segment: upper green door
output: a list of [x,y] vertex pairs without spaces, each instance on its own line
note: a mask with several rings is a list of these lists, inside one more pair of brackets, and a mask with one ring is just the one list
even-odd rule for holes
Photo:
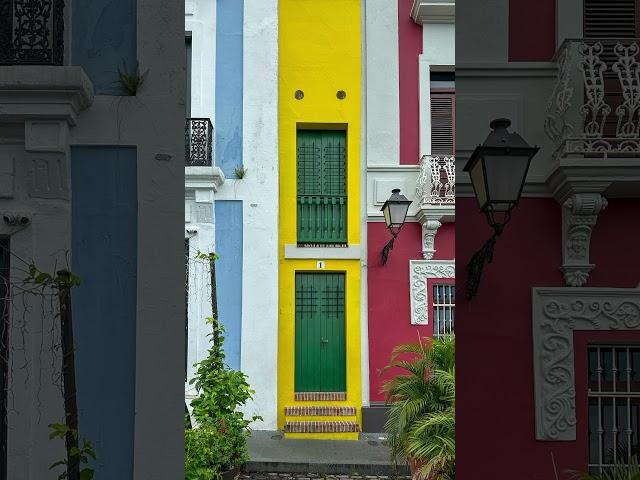
[[346,392],[345,313],[345,284],[344,274],[306,273],[296,273],[295,359],[295,392]]
[[297,135],[297,242],[303,244],[342,244],[347,242],[347,198],[346,175],[346,131],[298,130]]

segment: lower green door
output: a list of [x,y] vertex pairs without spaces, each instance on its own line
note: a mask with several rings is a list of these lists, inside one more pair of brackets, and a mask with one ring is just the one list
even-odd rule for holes
[[345,281],[344,274],[306,273],[296,273],[295,355],[295,392],[346,392],[346,356],[345,333]]

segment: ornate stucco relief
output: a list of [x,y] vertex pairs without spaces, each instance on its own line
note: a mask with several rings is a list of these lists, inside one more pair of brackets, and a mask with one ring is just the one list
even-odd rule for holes
[[561,268],[568,286],[579,287],[586,285],[591,270],[596,266],[590,263],[590,243],[591,235],[597,221],[598,214],[607,207],[607,200],[598,193],[579,193],[571,196],[564,202],[562,210],[563,234],[563,263]]
[[532,288],[533,317],[533,349],[535,392],[536,440],[571,441],[576,440],[575,385],[573,336],[574,330],[640,330],[640,289],[606,288]]
[[410,279],[411,323],[414,325],[424,325],[428,324],[428,310],[427,279],[432,278],[455,278],[455,260],[410,260]]

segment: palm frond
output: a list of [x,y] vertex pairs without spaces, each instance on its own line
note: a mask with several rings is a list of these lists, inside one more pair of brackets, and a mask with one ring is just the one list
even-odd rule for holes
[[619,463],[615,465],[601,474],[591,474],[579,472],[569,472],[575,474],[575,478],[579,480],[640,480],[640,465],[637,456],[633,455],[628,463]]

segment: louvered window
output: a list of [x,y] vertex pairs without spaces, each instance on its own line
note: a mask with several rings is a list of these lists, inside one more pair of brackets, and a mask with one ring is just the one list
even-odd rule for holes
[[640,2],[637,0],[584,0],[584,38],[633,38],[639,36],[638,27],[638,9]]
[[346,131],[299,130],[297,136],[297,238],[298,244],[310,245],[319,244],[346,244],[347,226],[346,163]]
[[455,93],[431,92],[431,147],[432,155],[455,155]]

